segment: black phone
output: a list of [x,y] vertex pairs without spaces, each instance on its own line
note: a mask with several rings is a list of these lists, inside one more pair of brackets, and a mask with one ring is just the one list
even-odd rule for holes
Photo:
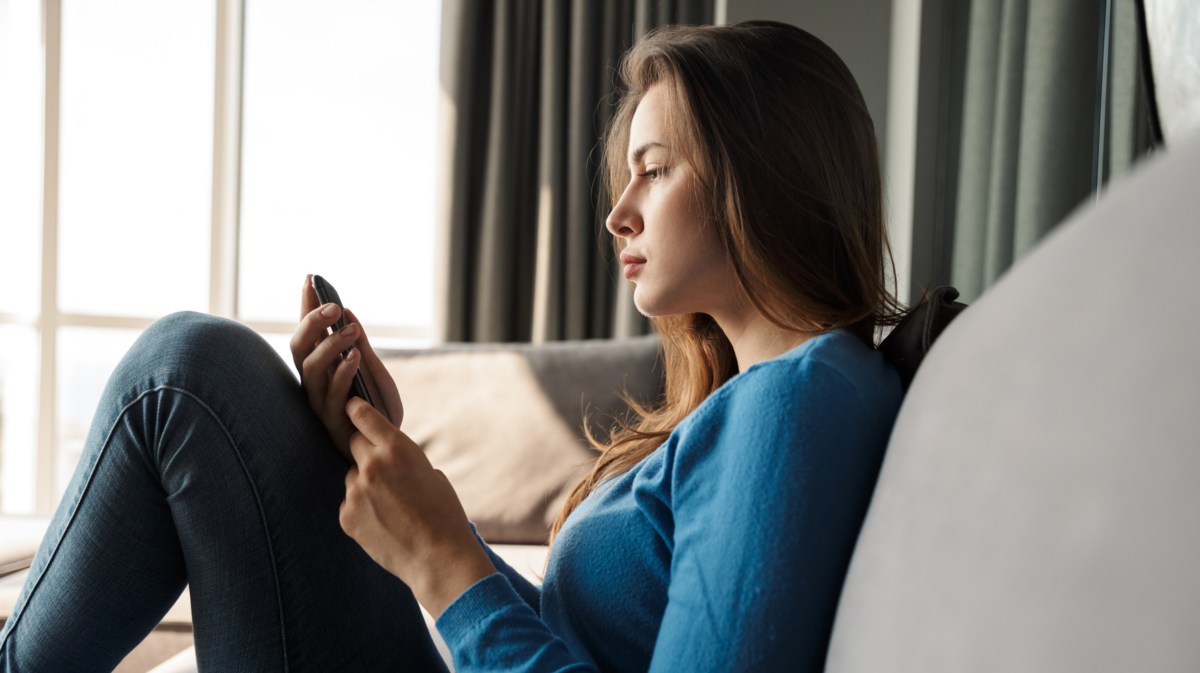
[[[319,275],[312,275],[312,285],[321,305],[334,302],[340,309],[344,307],[336,290],[329,282]],[[360,397],[375,407],[376,406],[371,397],[359,370],[356,369],[351,389],[351,395]],[[337,321],[330,330],[330,335],[345,326],[344,314]],[[349,350],[342,352],[343,357],[348,354]]]

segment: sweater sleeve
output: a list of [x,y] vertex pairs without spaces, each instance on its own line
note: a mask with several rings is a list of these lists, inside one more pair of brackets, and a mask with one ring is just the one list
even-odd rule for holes
[[650,671],[821,671],[842,582],[876,476],[890,427],[890,409],[868,414],[854,386],[835,369],[818,361],[770,363],[742,374],[747,377],[722,400],[677,437],[671,500],[676,525],[667,605],[655,647]]
[[497,572],[478,581],[451,604],[436,621],[436,627],[453,653],[455,669],[460,673],[475,671],[508,671],[580,673],[598,671],[590,663],[576,660],[562,640],[553,635],[530,606],[523,600],[505,575]]
[[470,522],[470,526],[476,538],[500,574],[506,577],[515,591],[536,613],[540,610],[540,591],[539,587],[530,582],[519,572],[513,568],[498,554],[493,550],[479,534],[474,523]]
[[526,671],[531,673],[552,672],[589,672],[597,670],[587,663],[577,661],[571,654],[563,641],[552,634],[538,615],[540,590],[514,569],[485,542],[471,522],[471,527],[477,539],[496,567],[497,572],[476,582],[454,601],[436,621],[435,625],[453,654],[456,672],[463,673],[474,671]]

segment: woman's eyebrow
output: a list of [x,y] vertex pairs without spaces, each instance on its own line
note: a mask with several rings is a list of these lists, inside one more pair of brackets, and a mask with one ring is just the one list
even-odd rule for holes
[[639,163],[644,155],[651,149],[658,147],[664,147],[664,145],[655,141],[650,141],[640,146],[633,151],[630,156],[630,164],[635,165]]

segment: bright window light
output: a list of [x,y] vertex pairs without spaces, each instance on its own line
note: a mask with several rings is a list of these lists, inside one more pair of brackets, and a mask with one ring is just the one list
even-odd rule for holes
[[239,313],[247,320],[292,321],[298,316],[299,293],[306,272],[327,276],[365,325],[428,326],[432,323],[433,249],[438,38],[440,13],[437,3],[425,2],[255,0],[247,5],[239,283]]
[[40,3],[27,0],[0,0],[0,256],[6,286],[16,290],[0,293],[0,314],[9,313],[30,321],[35,315],[39,304],[40,247],[42,204],[42,178],[43,78]]
[[63,0],[59,242],[59,302],[66,313],[115,314],[152,317],[181,309],[207,309],[212,181],[215,2]]
[[[218,311],[259,331],[285,359],[304,274],[317,272],[329,278],[381,347],[427,344],[433,329],[433,270],[440,3],[429,0],[244,0],[225,3],[211,0],[0,0],[0,258],[8,291],[0,295],[0,514],[50,513],[78,462],[104,384],[126,349],[152,320],[178,310]],[[241,110],[221,108],[220,134],[214,133],[217,103],[236,100],[239,72]],[[57,208],[43,209],[46,185],[57,186]],[[214,168],[221,186],[237,177],[237,190],[214,189]],[[236,246],[226,243],[236,223]],[[45,68],[55,54],[60,68]]]

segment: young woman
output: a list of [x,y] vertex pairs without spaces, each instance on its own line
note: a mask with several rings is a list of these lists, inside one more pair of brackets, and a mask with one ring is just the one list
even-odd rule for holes
[[[441,670],[416,604],[433,614],[460,670],[583,671],[820,670],[845,570],[902,394],[898,376],[872,347],[874,328],[902,313],[886,288],[887,247],[876,144],[867,109],[848,69],[825,44],[794,26],[757,22],[725,27],[670,28],[647,37],[623,60],[624,96],[605,141],[608,182],[615,201],[607,223],[640,311],[652,317],[664,343],[666,399],[608,438],[593,472],[576,488],[556,525],[544,585],[532,587],[478,540],[447,480],[399,428],[403,409],[393,383],[350,311],[347,328],[325,338],[340,311],[320,305],[306,282],[293,350],[301,387],[261,340],[233,323],[193,314],[175,314],[149,329],[118,368],[107,390],[85,452],[0,643],[4,671],[108,670],[148,631],[189,581],[201,669],[258,671]],[[356,368],[362,369],[384,413],[347,394]]]

